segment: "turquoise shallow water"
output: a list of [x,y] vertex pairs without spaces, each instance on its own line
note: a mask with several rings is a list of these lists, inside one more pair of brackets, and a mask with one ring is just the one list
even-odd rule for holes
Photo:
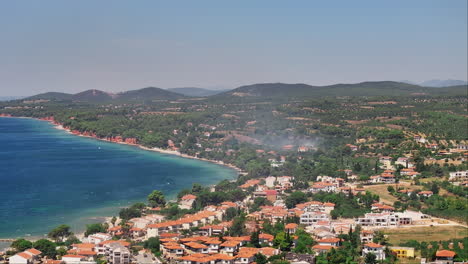
[[117,213],[119,208],[137,201],[144,201],[146,196],[154,189],[162,190],[166,196],[172,197],[183,188],[188,188],[195,182],[207,185],[216,183],[223,179],[232,179],[237,175],[235,171],[225,167],[210,163],[142,150],[136,147],[116,144],[75,136],[54,128],[50,123],[32,119],[0,118],[0,238],[44,235],[52,228],[63,223],[71,225],[75,231],[81,231],[87,223],[101,221],[103,216],[109,216]]

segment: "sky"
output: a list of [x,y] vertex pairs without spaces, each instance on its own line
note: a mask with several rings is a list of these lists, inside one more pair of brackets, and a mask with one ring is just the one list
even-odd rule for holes
[[467,0],[432,0],[352,1],[342,0],[318,1],[300,0],[292,1],[258,0],[221,1],[217,0],[183,1],[142,0],[138,1],[101,0],[62,1],[42,0],[38,1],[0,1],[0,96],[21,96],[53,91],[74,93],[90,89],[118,92],[151,86],[163,88],[179,87],[232,88],[248,84],[266,82],[307,83],[313,85],[389,80],[407,80],[419,82],[432,79],[467,79]]

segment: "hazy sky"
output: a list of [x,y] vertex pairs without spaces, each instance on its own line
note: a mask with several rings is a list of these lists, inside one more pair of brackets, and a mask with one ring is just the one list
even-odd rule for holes
[[259,82],[301,82],[316,85],[357,82],[369,80],[404,80],[421,81],[431,79],[467,79],[467,0],[448,0],[334,1],[276,1],[272,0],[258,1],[176,1],[86,1],[41,0],[37,1],[0,1],[0,96],[17,95],[29,95],[47,91],[79,92],[88,89],[98,89],[114,92],[152,86],[164,88],[193,86],[204,87],[232,87]]

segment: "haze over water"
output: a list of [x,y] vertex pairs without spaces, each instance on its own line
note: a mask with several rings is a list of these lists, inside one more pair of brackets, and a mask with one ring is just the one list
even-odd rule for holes
[[173,196],[182,189],[191,187],[192,183],[197,182],[205,185],[214,184],[224,179],[233,179],[236,175],[236,171],[215,164],[142,150],[136,147],[111,143],[75,136],[54,128],[50,123],[32,119],[0,118],[0,238],[44,235],[54,227],[61,224],[70,224],[75,231],[81,231],[87,223],[102,221],[102,216],[110,216],[118,213],[119,208],[137,201],[145,201],[146,196],[154,189],[162,190],[166,196]]

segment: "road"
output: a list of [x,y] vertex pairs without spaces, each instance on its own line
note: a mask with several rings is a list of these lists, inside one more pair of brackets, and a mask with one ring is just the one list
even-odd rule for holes
[[[157,258],[151,253],[147,253],[143,254],[139,254],[136,256],[134,256],[134,259],[136,259],[136,263],[141,264],[161,264],[161,261]],[[146,258],[145,256],[146,254]],[[154,257],[154,261],[153,259]]]

